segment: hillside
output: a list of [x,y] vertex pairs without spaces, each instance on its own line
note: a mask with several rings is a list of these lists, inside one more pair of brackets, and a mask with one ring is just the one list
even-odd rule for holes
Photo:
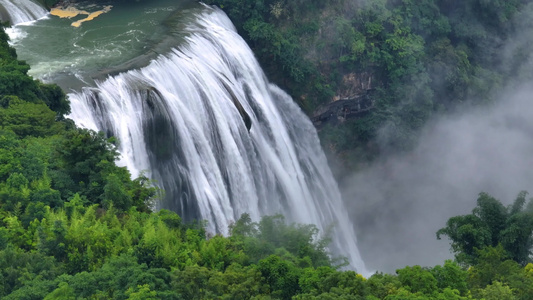
[[[522,40],[530,18],[531,1],[449,1],[439,0],[417,1],[397,1],[393,0],[357,1],[334,0],[324,1],[274,1],[210,0],[205,3],[217,5],[225,11],[254,50],[270,78],[289,92],[314,121],[321,134],[323,146],[351,170],[365,164],[382,154],[403,151],[411,148],[421,129],[432,116],[451,113],[470,105],[481,105],[492,101],[501,88],[529,78],[521,61],[529,60],[528,41]],[[340,105],[336,100],[346,101]]]

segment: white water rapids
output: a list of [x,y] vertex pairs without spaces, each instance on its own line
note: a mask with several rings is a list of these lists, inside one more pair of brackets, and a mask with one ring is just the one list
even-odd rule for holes
[[48,12],[43,7],[36,3],[31,0],[0,0],[0,12],[3,12],[5,14],[0,14],[2,17],[2,21],[10,21],[10,23],[14,25],[16,24],[28,22],[33,21],[47,15]]

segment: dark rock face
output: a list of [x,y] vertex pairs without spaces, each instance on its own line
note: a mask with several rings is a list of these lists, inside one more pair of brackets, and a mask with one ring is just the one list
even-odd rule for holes
[[0,4],[0,21],[4,22],[11,21],[10,18],[9,14],[6,9],[2,6]]
[[367,91],[373,89],[375,80],[373,74],[368,72],[353,73],[344,74],[341,82],[339,87],[337,91],[337,95],[334,100],[340,100],[353,99],[358,98],[367,94]]
[[320,127],[326,124],[332,124],[341,123],[349,119],[354,119],[362,117],[375,107],[372,98],[372,91],[370,88],[362,95],[357,96],[353,98],[340,99],[319,107],[314,112],[311,120],[316,127]]

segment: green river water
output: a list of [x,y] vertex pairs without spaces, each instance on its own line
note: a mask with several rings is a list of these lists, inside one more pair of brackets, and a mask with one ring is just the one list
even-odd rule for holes
[[104,3],[96,5],[86,2],[76,3],[75,8],[89,12],[101,10],[105,5],[113,5],[112,9],[91,21],[84,22],[79,28],[71,26],[73,22],[87,17],[80,15],[71,19],[49,15],[32,23],[19,25],[9,30],[10,37],[20,59],[27,61],[31,65],[30,75],[45,81],[57,83],[67,90],[75,89],[92,84],[93,79],[103,79],[108,74],[146,65],[150,59],[166,51],[178,42],[176,31],[169,27],[170,23],[175,28],[179,23],[184,24],[187,18],[193,17],[193,10],[199,9],[199,5],[190,0],[158,0],[122,3]]

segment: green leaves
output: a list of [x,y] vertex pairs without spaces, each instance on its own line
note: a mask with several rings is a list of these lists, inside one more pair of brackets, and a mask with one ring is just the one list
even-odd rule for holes
[[398,270],[397,269],[398,278],[403,286],[407,286],[410,292],[415,293],[419,293],[430,294],[437,289],[437,281],[433,275],[427,270],[422,269],[420,266],[414,266],[412,267],[408,267]]
[[456,254],[456,259],[461,263],[468,265],[472,265],[476,263],[478,258],[478,251],[488,247],[494,247],[501,245],[510,258],[520,264],[524,265],[531,261],[530,255],[533,245],[533,211],[530,203],[524,210],[526,192],[520,192],[513,204],[508,207],[504,207],[498,200],[485,193],[480,194],[477,201],[477,205],[470,215],[453,217],[447,221],[447,226],[441,229],[437,233],[437,239],[442,235],[447,235],[450,239],[453,252]]
[[253,223],[248,214],[243,214],[239,220],[231,227],[232,239],[238,244],[249,257],[252,262],[256,262],[274,253],[285,253],[287,258],[297,264],[307,265],[309,261],[313,267],[317,267],[331,265],[331,260],[327,248],[329,240],[327,236],[319,236],[319,232],[315,225],[291,224],[287,224],[283,216],[279,215],[263,217],[259,223]]
[[40,137],[53,135],[60,132],[62,128],[62,124],[55,122],[56,114],[43,103],[33,103],[24,101],[15,96],[10,96],[8,97],[4,97],[2,101],[6,105],[0,106],[0,128],[7,130],[11,130],[20,137],[33,136]]
[[110,174],[107,178],[107,182],[104,188],[104,206],[108,208],[112,207],[116,208],[121,211],[124,211],[130,208],[132,204],[132,200],[130,195],[127,192],[124,185],[116,174]]

